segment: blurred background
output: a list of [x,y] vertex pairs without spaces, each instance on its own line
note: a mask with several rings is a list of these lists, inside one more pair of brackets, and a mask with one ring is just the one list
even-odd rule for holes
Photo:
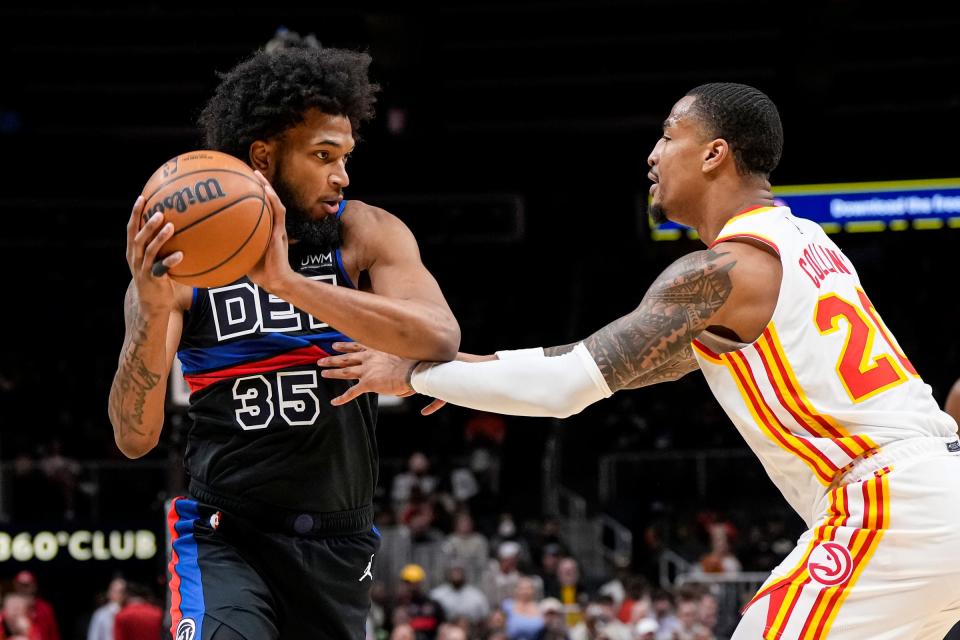
[[[163,605],[165,578],[164,502],[184,489],[181,451],[187,420],[173,393],[161,445],[145,458],[129,462],[116,450],[105,408],[123,334],[122,298],[130,276],[124,258],[124,224],[145,180],[165,159],[202,145],[195,121],[218,76],[284,29],[315,35],[325,45],[369,50],[382,95],[352,160],[348,196],[386,208],[411,226],[463,329],[462,350],[471,352],[570,343],[634,308],[654,276],[678,256],[702,246],[693,239],[653,240],[646,218],[646,160],[672,104],[690,88],[709,81],[741,81],[766,91],[780,107],[787,144],[773,185],[959,178],[960,120],[960,18],[950,3],[853,1],[765,3],[754,0],[586,0],[515,2],[489,0],[418,9],[393,3],[313,3],[309,9],[163,3],[117,9],[80,5],[58,10],[22,3],[0,7],[0,267],[4,276],[0,357],[0,591],[48,601],[63,638],[85,638],[92,614],[117,576],[142,587],[143,598]],[[378,430],[382,461],[376,516],[384,534],[369,634],[382,640],[419,614],[429,597],[472,638],[515,638],[498,606],[506,596],[537,602],[548,630],[565,626],[573,640],[729,637],[741,605],[792,547],[803,528],[717,405],[698,373],[675,383],[622,394],[564,422],[508,418],[449,407],[430,419],[418,416],[422,397],[383,406]],[[857,267],[869,295],[940,403],[960,371],[956,247],[960,224],[938,224],[833,236]],[[419,640],[458,633],[438,619],[416,632]],[[480,595],[472,600],[456,588],[458,567]]]

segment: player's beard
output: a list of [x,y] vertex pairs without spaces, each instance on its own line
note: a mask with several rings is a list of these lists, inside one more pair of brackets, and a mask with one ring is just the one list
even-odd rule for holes
[[289,238],[304,242],[323,250],[331,250],[340,247],[342,240],[342,221],[335,216],[329,214],[318,220],[313,218],[296,189],[286,181],[278,170],[276,178],[272,185],[278,196],[286,208],[286,227]]
[[668,217],[666,212],[662,205],[654,203],[651,204],[648,209],[648,214],[651,220],[655,225],[659,225],[668,222]]

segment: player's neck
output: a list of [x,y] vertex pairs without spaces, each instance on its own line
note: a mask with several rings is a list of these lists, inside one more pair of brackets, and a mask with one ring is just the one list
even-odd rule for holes
[[718,193],[712,190],[706,194],[702,210],[704,214],[696,228],[701,239],[708,247],[714,242],[727,222],[733,217],[749,209],[774,205],[773,196],[768,182],[764,180],[759,184],[755,182],[739,185],[739,188],[722,190]]

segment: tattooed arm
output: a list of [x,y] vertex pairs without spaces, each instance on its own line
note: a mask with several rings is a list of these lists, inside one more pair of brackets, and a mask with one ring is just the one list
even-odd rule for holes
[[157,444],[164,417],[164,403],[167,377],[171,367],[182,329],[182,312],[189,307],[192,291],[186,286],[175,284],[165,272],[182,260],[182,252],[176,252],[158,261],[159,248],[173,235],[173,224],[164,224],[162,215],[158,214],[142,223],[143,200],[141,196],[134,205],[127,226],[127,248],[126,255],[132,278],[125,297],[125,335],[117,369],[109,395],[108,412],[118,447],[127,456],[133,458],[143,456]]
[[171,368],[182,328],[182,312],[178,309],[156,314],[145,313],[140,307],[136,290],[132,281],[125,298],[125,321],[126,331],[117,369],[110,392],[108,410],[118,448],[128,457],[136,458],[146,454],[157,445],[164,419],[164,407],[168,374]]
[[543,356],[470,363],[419,364],[411,374],[412,362],[356,346],[348,354],[322,359],[320,365],[342,367],[322,372],[324,377],[361,380],[333,404],[342,404],[365,392],[400,393],[418,392],[470,408],[519,415],[566,417],[615,392],[678,378],[696,367],[690,344],[704,329],[749,342],[758,337],[772,316],[778,294],[781,274],[779,259],[749,244],[728,242],[713,250],[698,251],[678,260],[656,279],[636,310],[604,327],[577,345],[545,348]]

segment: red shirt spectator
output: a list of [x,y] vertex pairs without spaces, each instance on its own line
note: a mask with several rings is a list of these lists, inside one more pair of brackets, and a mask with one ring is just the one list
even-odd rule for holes
[[157,640],[162,632],[162,624],[163,612],[161,608],[140,599],[132,600],[118,612],[114,624],[114,640]]
[[14,588],[16,593],[32,599],[33,603],[30,609],[31,629],[36,631],[40,640],[60,640],[60,633],[52,605],[47,601],[37,596],[37,579],[32,572],[24,570],[19,572],[14,579]]
[[38,630],[30,621],[29,611],[30,601],[28,597],[15,593],[9,593],[4,597],[2,611],[0,611],[0,640],[42,640]]

